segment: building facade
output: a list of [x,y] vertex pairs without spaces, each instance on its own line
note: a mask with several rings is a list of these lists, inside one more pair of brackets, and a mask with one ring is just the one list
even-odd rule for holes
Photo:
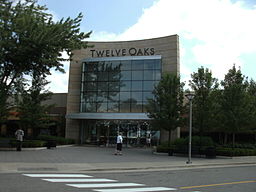
[[[90,48],[73,51],[72,60],[70,66],[69,82],[67,102],[66,129],[66,137],[75,139],[80,143],[87,143],[111,145],[115,142],[115,138],[118,132],[122,132],[126,145],[132,145],[145,144],[146,138],[151,137],[156,143],[159,139],[166,140],[166,134],[160,134],[164,132],[151,131],[150,120],[146,113],[147,98],[153,98],[152,92],[155,86],[160,80],[163,72],[171,72],[179,75],[180,70],[179,57],[179,39],[177,35],[170,36],[151,39],[131,41],[107,42],[89,42]],[[175,135],[179,134],[176,131]]]

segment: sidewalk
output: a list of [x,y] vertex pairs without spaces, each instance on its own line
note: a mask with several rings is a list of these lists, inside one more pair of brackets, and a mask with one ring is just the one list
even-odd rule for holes
[[165,154],[152,153],[151,149],[139,148],[124,148],[122,156],[113,155],[115,148],[79,146],[67,146],[65,147],[59,147],[51,149],[41,148],[32,150],[24,149],[20,152],[16,151],[0,151],[0,173],[29,172],[61,172],[66,173],[76,172],[120,171],[143,171],[179,169],[197,168],[223,166],[250,165],[256,165],[256,156],[240,157],[235,157],[231,158],[225,157],[218,157],[215,159],[209,159],[196,157],[192,157],[192,164],[186,164],[187,157],[179,156],[169,156]]

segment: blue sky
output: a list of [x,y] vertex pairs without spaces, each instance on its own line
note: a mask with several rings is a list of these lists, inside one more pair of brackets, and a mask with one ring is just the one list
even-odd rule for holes
[[[68,17],[75,18],[79,12],[83,12],[84,18],[81,24],[81,30],[87,32],[92,30],[93,34],[89,40],[108,41],[142,39],[158,37],[169,35],[178,34],[180,38],[180,52],[181,76],[182,80],[188,82],[192,72],[196,72],[199,67],[203,66],[212,70],[213,76],[221,80],[234,63],[240,67],[244,75],[256,80],[255,66],[256,64],[256,0],[177,0],[71,0],[39,0],[39,3],[46,5],[56,20]],[[51,81],[50,90],[54,92],[67,92],[69,64],[65,63],[66,74],[55,73],[48,79]]]

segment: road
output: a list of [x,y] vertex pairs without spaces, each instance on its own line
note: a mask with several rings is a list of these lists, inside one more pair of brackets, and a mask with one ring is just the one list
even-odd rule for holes
[[128,192],[151,191],[166,191],[189,192],[256,192],[256,166],[235,166],[233,167],[211,168],[191,168],[180,170],[150,171],[137,171],[101,172],[89,172],[66,174],[55,172],[41,174],[37,172],[11,173],[0,173],[0,192],[80,192],[90,192],[94,191],[103,192]]

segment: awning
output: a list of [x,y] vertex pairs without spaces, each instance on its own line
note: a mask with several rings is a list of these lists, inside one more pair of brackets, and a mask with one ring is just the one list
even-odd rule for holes
[[150,120],[146,113],[71,113],[66,115],[66,118],[71,119],[91,119],[108,120],[144,120]]

